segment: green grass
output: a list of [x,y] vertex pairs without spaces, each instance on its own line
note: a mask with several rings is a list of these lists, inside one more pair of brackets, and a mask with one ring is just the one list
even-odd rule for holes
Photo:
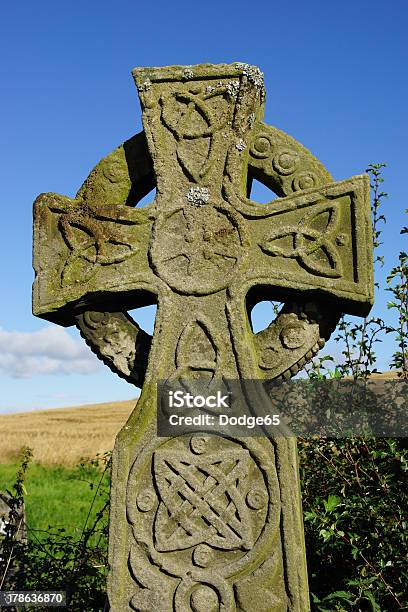
[[[96,487],[101,477],[101,472],[94,467],[88,465],[74,468],[58,467],[48,467],[37,464],[31,464],[28,469],[25,481],[25,485],[27,493],[25,497],[26,509],[26,519],[30,539],[45,537],[45,533],[51,526],[54,531],[59,528],[64,528],[66,534],[79,538],[84,527],[96,491]],[[0,491],[12,490],[18,468],[18,464],[0,464]],[[97,512],[104,504],[107,495],[97,495],[88,522],[88,527],[92,524]],[[107,475],[103,482],[103,492],[106,493],[109,485]]]

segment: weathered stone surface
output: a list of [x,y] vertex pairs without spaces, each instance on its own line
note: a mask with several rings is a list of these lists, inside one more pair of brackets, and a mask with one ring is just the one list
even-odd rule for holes
[[[170,439],[157,438],[155,426],[156,382],[161,379],[201,376],[268,380],[293,376],[323,346],[343,311],[363,315],[371,308],[373,295],[369,185],[366,175],[335,183],[327,171],[304,147],[285,134],[262,123],[264,96],[262,75],[256,67],[240,64],[140,69],[134,71],[143,111],[144,132],[130,139],[96,166],[73,200],[54,194],[42,194],[35,203],[34,313],[64,325],[77,324],[87,342],[112,370],[144,389],[135,411],[117,439],[114,455],[111,507],[109,597],[112,610],[167,611],[305,611],[309,609],[296,449],[293,439],[234,439],[218,436],[181,436]],[[278,299],[285,303],[276,318],[265,331],[253,335],[247,311],[261,299]],[[141,331],[125,310],[157,302],[158,308],[153,338]],[[252,178],[259,179],[280,197],[269,204],[258,204],[248,199]],[[132,208],[155,185],[158,191],[153,203],[142,209]]]
[[0,544],[3,537],[7,535],[7,531],[11,529],[11,533],[14,539],[18,541],[26,542],[27,536],[27,532],[25,520],[25,508],[23,503],[20,507],[13,505],[10,495],[0,492]]

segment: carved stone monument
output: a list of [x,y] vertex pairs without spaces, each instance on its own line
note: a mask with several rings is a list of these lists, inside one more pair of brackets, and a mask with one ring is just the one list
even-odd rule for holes
[[[112,611],[160,612],[307,612],[309,605],[296,446],[294,438],[235,438],[219,435],[185,435],[164,439],[156,436],[157,380],[183,376],[240,379],[288,379],[319,351],[344,312],[365,316],[373,300],[371,219],[368,176],[358,176],[336,183],[318,160],[296,140],[261,121],[265,95],[262,74],[257,67],[236,63],[229,65],[178,66],[136,69],[134,75],[142,106],[144,131],[122,144],[96,166],[73,199],[48,192],[35,201],[34,314],[66,326],[77,324],[86,342],[113,371],[143,389],[135,411],[116,439],[112,476],[108,594]],[[266,298],[284,302],[281,311],[266,330],[253,334],[248,313],[253,305]],[[156,302],[158,307],[153,338],[141,330],[126,311]],[[268,204],[259,204],[248,199],[254,177],[279,196]],[[138,201],[156,186],[156,199],[145,208],[134,208]]]

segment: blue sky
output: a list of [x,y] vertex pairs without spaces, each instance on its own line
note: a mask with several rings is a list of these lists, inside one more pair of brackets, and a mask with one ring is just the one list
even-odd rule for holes
[[[0,412],[133,398],[137,390],[117,378],[94,359],[73,330],[64,330],[31,316],[31,251],[32,201],[42,191],[53,191],[72,196],[97,161],[141,128],[140,107],[130,71],[137,66],[242,61],[257,65],[264,71],[267,96],[265,120],[294,136],[314,153],[339,180],[364,171],[369,162],[387,162],[384,187],[390,196],[384,207],[388,222],[383,231],[385,266],[377,278],[381,285],[404,241],[398,232],[404,221],[408,134],[407,126],[408,4],[406,0],[329,2],[322,0],[282,2],[262,0],[256,3],[208,0],[204,3],[87,0],[67,3],[28,0],[4,4],[1,11],[1,82],[0,111],[3,146],[1,150],[0,293]],[[382,345],[379,366],[386,369],[392,347],[389,340]],[[381,292],[373,314],[389,316],[385,311],[386,295]],[[144,327],[152,326],[149,309],[140,316]],[[258,324],[268,313],[260,308]]]

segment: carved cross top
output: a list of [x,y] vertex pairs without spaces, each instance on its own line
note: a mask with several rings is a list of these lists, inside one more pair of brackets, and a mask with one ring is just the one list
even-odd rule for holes
[[[255,67],[237,64],[139,69],[133,71],[142,106],[145,133],[131,139],[96,166],[74,200],[54,194],[43,194],[35,201],[34,314],[65,325],[78,324],[93,349],[119,374],[140,386],[144,380],[151,340],[125,313],[127,309],[158,302],[154,340],[161,359],[149,360],[150,381],[187,372],[231,377],[270,378],[292,375],[319,350],[343,311],[366,315],[373,301],[369,180],[365,174],[337,183],[310,153],[289,136],[262,123],[264,92],[262,73]],[[275,321],[259,335],[252,334],[247,312],[252,305],[263,299],[277,299],[285,303]],[[261,205],[248,198],[253,177],[262,181],[280,197]],[[153,203],[141,209],[132,206],[156,184],[157,193]]]

